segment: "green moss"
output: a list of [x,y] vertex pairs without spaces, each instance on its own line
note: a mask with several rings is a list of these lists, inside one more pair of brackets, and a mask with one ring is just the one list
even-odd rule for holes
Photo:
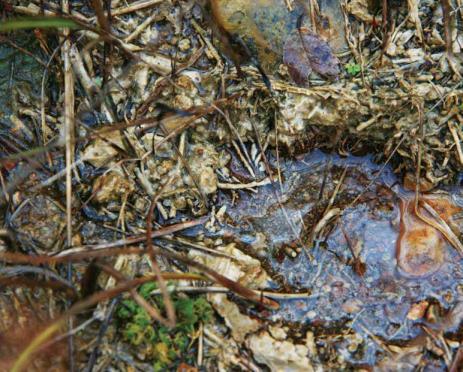
[[[172,293],[171,297],[176,311],[177,323],[173,330],[153,321],[146,311],[131,299],[124,300],[118,307],[116,312],[119,323],[119,329],[124,339],[137,349],[137,353],[141,353],[153,363],[154,370],[158,371],[173,368],[181,362],[192,364],[196,355],[191,348],[194,336],[200,324],[211,320],[213,312],[211,307],[204,296],[187,297]],[[138,293],[162,311],[166,310],[161,296],[150,296],[151,292],[158,287],[153,283],[146,283],[139,288]]]

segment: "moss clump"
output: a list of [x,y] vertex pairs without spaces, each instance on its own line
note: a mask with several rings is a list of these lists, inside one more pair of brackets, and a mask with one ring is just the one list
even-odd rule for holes
[[355,63],[349,63],[345,65],[345,67],[347,72],[350,76],[354,76],[361,72],[361,66]]
[[[131,299],[124,300],[118,307],[116,312],[119,323],[119,329],[124,339],[137,349],[137,354],[144,355],[145,359],[153,362],[155,371],[175,368],[181,361],[190,364],[194,363],[195,354],[191,349],[193,339],[200,323],[206,323],[212,319],[213,310],[204,296],[190,297],[173,294],[171,297],[177,314],[177,323],[173,330],[153,321],[146,311]],[[141,296],[163,311],[165,307],[160,295],[150,299],[150,293],[157,288],[156,283],[145,283],[138,291]]]

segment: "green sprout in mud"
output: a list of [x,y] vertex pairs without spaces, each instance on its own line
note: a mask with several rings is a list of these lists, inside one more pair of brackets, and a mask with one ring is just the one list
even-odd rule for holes
[[345,67],[347,72],[350,76],[354,76],[361,72],[361,67],[359,64],[353,63],[349,63],[345,65]]
[[[132,299],[126,299],[118,306],[116,314],[121,326],[120,330],[124,339],[154,363],[153,367],[155,371],[170,369],[182,362],[190,364],[194,361],[194,353],[189,351],[196,332],[200,324],[210,321],[213,313],[210,305],[204,297],[191,298],[175,294],[171,295],[177,317],[177,325],[171,329],[154,322],[147,312]],[[154,297],[149,294],[157,287],[155,283],[146,283],[139,288],[138,292],[145,299],[151,301],[161,310],[165,309],[161,296]]]

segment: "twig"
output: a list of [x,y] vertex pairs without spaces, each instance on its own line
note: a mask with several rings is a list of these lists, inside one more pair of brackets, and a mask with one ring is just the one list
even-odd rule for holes
[[193,19],[192,18],[191,23],[195,30],[201,37],[204,42],[214,58],[217,62],[217,67],[219,70],[223,70],[223,62],[221,57],[217,50],[207,36],[206,33],[197,22]]
[[154,13],[148,17],[139,25],[136,28],[131,34],[124,39],[124,42],[129,43],[139,36],[141,32],[143,32],[155,19],[158,16],[157,13]]
[[423,207],[436,221],[436,223],[425,216],[418,210],[417,216],[427,224],[433,227],[443,234],[449,243],[456,249],[459,254],[463,257],[463,245],[458,238],[453,232],[448,225],[442,218],[434,209],[434,208],[423,200],[419,200],[419,205]]
[[276,110],[274,117],[275,122],[274,126],[275,136],[275,147],[276,155],[277,173],[278,183],[279,181],[280,192],[283,192],[283,183],[281,171],[280,155],[279,146],[279,138],[278,123],[277,112]]
[[[142,242],[147,238],[146,234],[142,234],[131,237],[114,241],[109,243],[103,243],[91,245],[76,247],[62,251],[55,256],[58,257],[64,257],[71,254],[78,253],[87,252],[104,249],[111,248],[119,247],[127,245],[130,245]],[[203,224],[207,221],[209,217],[205,216],[198,219],[176,224],[163,227],[159,229],[152,232],[151,237],[152,238],[160,237],[165,235],[169,235],[179,231]]]
[[329,208],[325,213],[321,219],[320,219],[316,225],[313,230],[313,234],[311,234],[315,237],[327,224],[330,220],[340,215],[342,211],[338,208]]
[[243,163],[246,168],[251,176],[255,178],[256,177],[254,171],[248,161],[244,156],[240,148],[236,142],[235,140],[231,140],[232,144],[238,156]]
[[220,257],[227,258],[231,260],[235,260],[237,259],[233,256],[223,252],[209,248],[199,244],[193,243],[184,239],[178,237],[174,239],[170,239],[170,238],[164,236],[164,237],[158,239],[174,244],[174,245],[177,244],[181,246],[186,246],[200,251],[209,254]]
[[282,202],[279,191],[275,186],[273,179],[273,173],[270,167],[270,165],[261,142],[258,129],[254,121],[252,119],[251,122],[253,128],[257,143],[261,152],[266,171],[268,175],[272,185],[272,191],[280,209],[281,209],[286,221],[292,232],[295,238],[300,245],[301,249],[305,246],[301,239],[300,235],[293,224],[288,215],[287,211]]
[[10,277],[28,274],[33,274],[42,275],[49,279],[59,282],[71,289],[77,294],[77,290],[70,281],[67,280],[58,275],[54,271],[44,268],[40,268],[32,266],[18,265],[11,267],[4,267],[0,269],[0,275]]
[[422,44],[424,40],[424,36],[422,27],[421,22],[419,16],[419,1],[417,0],[408,0],[408,4],[409,14],[411,20],[415,25],[418,37],[420,41]]
[[115,298],[111,303],[107,311],[106,316],[99,330],[96,342],[96,344],[93,348],[92,352],[88,361],[87,366],[85,372],[92,372],[96,360],[100,345],[102,341],[103,337],[107,330],[109,326],[115,309],[118,302],[119,302],[119,298]]
[[151,7],[158,4],[163,2],[165,0],[141,0],[133,2],[129,5],[129,6],[117,8],[112,11],[112,15],[115,16],[126,14]]
[[[196,268],[204,273],[202,276],[194,276],[200,280],[205,280],[206,277],[219,284],[228,288],[236,294],[248,300],[274,310],[279,309],[279,304],[261,295],[235,281],[231,280],[215,271],[205,265],[173,252],[153,247],[155,254],[164,256],[164,257],[182,262],[189,266]],[[39,265],[47,263],[71,262],[75,262],[87,259],[125,254],[139,254],[146,253],[145,248],[132,246],[125,248],[109,248],[96,251],[92,250],[81,253],[74,253],[64,256],[51,256],[43,255],[31,256],[19,253],[0,252],[0,261],[12,263],[26,263],[30,265]],[[148,278],[155,278],[155,274]],[[180,274],[174,277],[178,278]]]
[[174,327],[176,322],[176,315],[173,303],[169,295],[165,281],[163,280],[161,271],[157,263],[156,255],[151,237],[152,235],[152,217],[158,200],[166,188],[171,185],[176,176],[172,176],[153,197],[147,217],[146,239],[147,251],[161,291],[165,307],[166,307],[167,318],[163,318],[157,310],[158,309],[153,308],[154,312],[151,313],[152,316],[163,324],[169,327]]
[[450,0],[441,0],[442,11],[443,13],[444,32],[446,48],[447,58],[450,67],[457,77],[461,80],[461,69],[455,57],[453,50],[453,43],[452,36],[454,27],[454,22],[455,14],[451,12],[452,6],[451,8]]
[[294,0],[285,0],[285,3],[288,9],[289,12],[290,10],[290,13],[293,9],[293,4],[292,4]]
[[391,38],[392,30],[391,31],[392,25],[392,21],[390,5],[388,0],[382,0],[382,28],[383,36],[381,56],[381,60],[383,60],[384,55],[386,52]]
[[[61,11],[58,4],[53,4],[52,2],[48,2],[49,7],[56,10],[46,10],[42,13],[41,9],[34,4],[30,4],[27,7],[23,6],[13,6],[13,10],[15,13],[22,14],[29,16],[34,16],[38,15],[45,16],[55,16],[61,14]],[[71,10],[70,14],[78,20],[84,22],[91,23],[93,18],[88,18],[75,10]]]
[[422,113],[422,108],[423,102],[421,101],[415,104],[418,110],[419,118],[419,131],[418,146],[417,163],[416,168],[415,183],[416,181],[415,190],[415,199],[414,208],[416,216],[420,216],[418,207],[419,203],[420,191],[420,182],[422,159],[422,154],[423,144],[425,136],[425,132],[424,119]]
[[204,328],[203,324],[201,321],[199,329],[198,346],[198,350],[197,363],[198,367],[201,367],[203,363],[203,357],[204,331],[203,333]]
[[[151,316],[154,320],[158,321],[163,325],[168,327],[172,327],[175,323],[175,318],[172,325],[171,320],[163,318],[159,310],[153,305],[149,303],[137,292],[135,288],[130,288],[128,291],[133,300]],[[128,280],[121,272],[114,268],[110,266],[102,264],[95,264],[100,268],[109,275],[114,278],[118,281],[122,283]],[[162,276],[157,277],[162,279]]]
[[[250,157],[243,140],[242,139],[238,131],[231,121],[228,115],[223,111],[215,105],[211,105],[215,108],[215,110],[221,114],[225,120],[231,131],[237,137],[246,158],[247,162],[243,161],[243,162],[245,166],[248,170],[251,175],[255,178],[256,176],[254,171],[251,166],[252,162]],[[240,152],[237,153],[240,155]]]
[[[42,348],[45,342],[65,325],[69,318],[76,315],[87,308],[100,302],[114,297],[132,288],[147,282],[153,281],[157,278],[153,276],[146,276],[148,277],[139,278],[128,281],[108,290],[96,293],[83,300],[79,301],[69,308],[67,312],[53,322],[46,328],[31,340],[15,361],[11,369],[11,372],[19,372],[25,369],[26,365],[32,356]],[[177,279],[179,276],[184,279],[200,280],[204,278],[194,274],[184,274],[168,273],[163,275],[163,279]]]
[[461,165],[463,165],[463,153],[461,145],[461,140],[457,131],[454,125],[454,124],[449,121],[448,122],[448,126],[452,136],[454,140],[455,145],[457,150],[458,157]]
[[[463,257],[463,245],[455,235],[448,225],[430,205],[423,200],[420,199],[420,178],[422,158],[422,148],[425,136],[425,130],[422,111],[422,104],[421,102],[417,104],[419,116],[420,134],[418,150],[418,156],[416,174],[415,199],[414,202],[414,211],[417,217],[430,226],[442,233],[447,240],[457,251]],[[437,221],[437,223],[422,214],[418,206],[423,206],[428,213]]]
[[218,188],[232,190],[246,189],[263,186],[273,183],[269,176],[266,178],[260,181],[255,181],[248,183],[237,183],[239,184],[226,183],[218,182],[217,184]]
[[[51,185],[55,182],[61,178],[66,175],[67,169],[63,169],[47,179],[41,182],[37,185],[32,188],[31,191],[37,191],[43,188]],[[86,159],[79,159],[71,165],[71,168],[74,169],[82,164],[85,160]]]
[[[71,248],[73,232],[72,227],[72,202],[73,198],[72,191],[72,168],[74,149],[73,141],[75,117],[74,106],[74,80],[70,58],[71,42],[70,37],[70,28],[64,28],[63,33],[65,39],[63,44],[64,78],[64,116],[65,138],[66,179],[66,236],[67,248]],[[68,336],[69,360],[69,368],[71,372],[75,370],[74,361],[74,347],[72,334]],[[64,14],[70,14],[70,5],[68,0],[62,0],[62,10]],[[72,264],[68,262],[67,269],[67,280],[72,281]],[[72,316],[68,318],[68,327],[71,331],[73,327]]]
[[93,316],[78,326],[74,328],[66,333],[54,338],[42,346],[45,349],[55,343],[57,343],[62,340],[69,336],[74,335],[82,330],[95,321],[97,318]]
[[[311,299],[316,298],[321,296],[321,294],[313,294],[301,292],[302,293],[285,293],[275,292],[263,290],[254,290],[256,295],[260,295],[277,300],[283,300],[306,299]],[[191,286],[186,286],[180,285],[169,290],[170,292],[199,293],[216,294],[220,294],[229,293],[232,291],[230,289],[225,287],[219,286],[207,286],[203,287]],[[158,295],[161,293],[159,289],[156,289],[149,293],[152,295]]]

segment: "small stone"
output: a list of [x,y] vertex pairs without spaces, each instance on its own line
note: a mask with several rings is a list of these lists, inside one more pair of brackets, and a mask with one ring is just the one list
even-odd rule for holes
[[276,339],[277,340],[282,341],[286,339],[287,337],[287,335],[285,331],[281,327],[281,326],[276,325],[278,326],[269,326],[269,328],[268,329],[272,337]]
[[309,331],[307,331],[305,341],[305,343],[309,351],[309,355],[312,357],[316,357],[317,353],[317,348],[315,340],[315,336],[313,332]]
[[439,305],[435,304],[431,304],[428,308],[426,314],[426,320],[431,323],[436,323],[439,321],[440,317],[440,310]]
[[273,371],[305,371],[309,372],[314,370],[311,361],[308,357],[309,349],[304,345],[295,345],[288,341],[279,341],[272,338],[270,334],[266,332],[263,332],[259,334],[254,334],[249,337],[247,341],[248,346],[251,350],[256,361],[269,367]]
[[429,305],[430,304],[426,301],[422,301],[420,302],[412,305],[407,315],[407,319],[412,320],[417,320],[423,318],[427,309]]
[[204,168],[200,176],[199,180],[199,184],[202,191],[206,194],[212,194],[216,192],[217,190],[217,176],[212,168],[208,167],[207,167],[205,168]]
[[358,349],[358,345],[354,342],[353,342],[349,344],[348,348],[347,348],[349,352],[353,353],[354,352]]
[[361,310],[362,306],[362,303],[358,300],[354,299],[350,299],[343,303],[342,308],[346,313],[352,314],[357,313]]
[[176,95],[173,100],[173,106],[177,109],[183,110],[187,110],[193,107],[193,102],[191,98],[182,94],[178,94],[180,95]]
[[130,179],[120,172],[116,170],[113,170],[109,172],[104,174],[96,179],[93,185],[94,201],[101,203],[106,203],[106,202],[119,200],[123,196],[131,193],[134,188],[133,184]]
[[310,311],[306,313],[306,317],[309,319],[314,319],[317,315],[317,313],[316,312],[312,310],[313,311]]
[[197,94],[196,88],[191,77],[187,75],[183,74],[184,75],[181,75],[177,78],[176,83],[179,87],[183,88],[188,92],[190,96],[193,96],[196,92]]
[[74,247],[82,245],[82,236],[78,233],[76,234],[72,237],[72,246],[74,246]]
[[186,200],[184,196],[179,196],[173,200],[173,205],[177,210],[181,210],[186,208],[187,205]]
[[189,50],[191,46],[191,43],[189,39],[185,38],[181,40],[180,40],[178,44],[179,49],[184,52]]
[[86,147],[82,154],[82,158],[87,161],[92,165],[97,168],[103,167],[116,157],[118,153],[117,148],[125,149],[119,132],[115,131],[113,132],[109,132],[104,135],[104,139],[99,138],[94,141]]
[[47,196],[38,195],[29,199],[17,212],[15,218],[11,220],[12,228],[17,232],[19,241],[26,247],[34,246],[41,252],[49,252],[55,249],[56,242],[60,239],[63,229],[66,224],[66,219],[64,210],[54,200]]

